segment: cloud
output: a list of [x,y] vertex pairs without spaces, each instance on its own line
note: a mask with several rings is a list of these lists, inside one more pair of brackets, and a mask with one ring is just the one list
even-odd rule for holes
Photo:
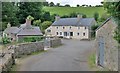
[[45,0],[49,2],[54,2],[56,5],[56,3],[60,3],[61,5],[70,4],[72,6],[76,6],[77,4],[82,5],[84,4],[96,6],[94,5],[100,5],[103,0]]

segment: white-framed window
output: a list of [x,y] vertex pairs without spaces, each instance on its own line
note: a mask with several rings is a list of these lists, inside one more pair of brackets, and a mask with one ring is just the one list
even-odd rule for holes
[[70,25],[70,30],[72,28]]
[[60,35],[62,35],[62,32],[60,32]]
[[59,28],[57,27],[56,27],[57,29]]
[[87,29],[86,25],[84,28]]

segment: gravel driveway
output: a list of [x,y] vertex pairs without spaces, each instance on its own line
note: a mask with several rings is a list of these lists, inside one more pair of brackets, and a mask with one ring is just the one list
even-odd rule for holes
[[20,69],[19,67],[18,71],[88,71],[90,70],[87,62],[88,58],[88,55],[92,52],[93,48],[93,43],[94,45],[93,41],[87,41],[71,40],[62,40],[62,41],[64,45],[63,45],[59,47],[50,49],[46,52],[42,53],[38,55],[31,56],[22,60],[21,62]]

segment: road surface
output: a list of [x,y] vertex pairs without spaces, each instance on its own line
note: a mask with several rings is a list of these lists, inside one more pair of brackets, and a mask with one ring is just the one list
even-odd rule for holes
[[19,67],[18,71],[88,71],[90,70],[87,60],[88,62],[88,57],[90,53],[91,53],[94,48],[93,49],[94,44],[93,41],[88,41],[72,40],[62,40],[63,45],[59,47],[50,49],[46,52],[36,55],[28,57],[22,60],[20,64],[22,64]]

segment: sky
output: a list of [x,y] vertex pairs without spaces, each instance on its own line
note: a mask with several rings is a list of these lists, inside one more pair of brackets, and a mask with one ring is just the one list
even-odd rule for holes
[[104,0],[45,0],[50,3],[50,2],[54,2],[56,5],[56,3],[60,3],[62,5],[68,4],[73,7],[76,7],[77,4],[81,5],[85,4],[94,6],[97,5],[101,5],[101,2]]

